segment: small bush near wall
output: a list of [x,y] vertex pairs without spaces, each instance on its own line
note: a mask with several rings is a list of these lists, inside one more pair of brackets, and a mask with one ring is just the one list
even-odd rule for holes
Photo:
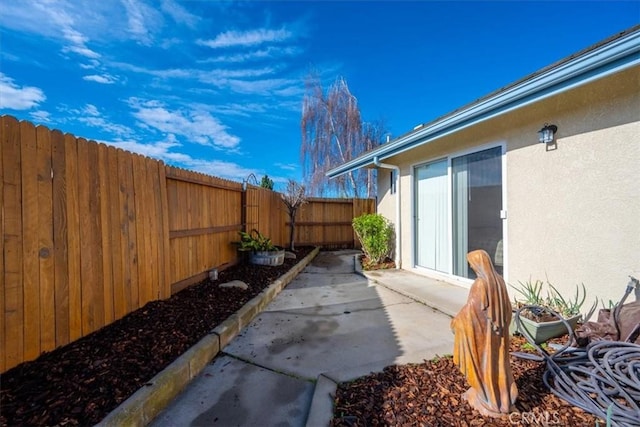
[[385,260],[391,252],[392,247],[391,243],[393,236],[393,226],[386,218],[379,214],[365,214],[353,219],[353,228],[362,246],[364,252],[370,263],[378,264]]

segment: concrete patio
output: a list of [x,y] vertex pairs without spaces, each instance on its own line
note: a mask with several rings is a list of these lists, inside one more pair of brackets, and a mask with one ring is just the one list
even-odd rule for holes
[[453,337],[449,325],[450,319],[466,301],[468,290],[401,270],[368,271],[364,276],[354,272],[354,251],[322,252],[214,358],[150,425],[157,426],[216,426],[326,426],[332,417],[333,394],[338,383],[354,379],[393,364],[416,363],[452,352]]

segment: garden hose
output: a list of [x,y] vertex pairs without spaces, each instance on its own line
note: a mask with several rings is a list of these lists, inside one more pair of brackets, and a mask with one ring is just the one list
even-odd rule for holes
[[[640,426],[640,345],[634,343],[617,341],[594,341],[582,349],[571,347],[569,343],[574,342],[573,328],[560,315],[545,307],[533,306],[525,306],[515,312],[515,321],[521,333],[541,355],[513,351],[514,356],[525,359],[546,362],[546,369],[542,379],[544,383],[554,395],[577,407],[602,419],[610,421],[612,426],[626,427],[631,426]],[[527,328],[520,328],[520,311],[533,308],[549,312],[562,320],[569,333],[569,340],[552,355],[535,342]]]

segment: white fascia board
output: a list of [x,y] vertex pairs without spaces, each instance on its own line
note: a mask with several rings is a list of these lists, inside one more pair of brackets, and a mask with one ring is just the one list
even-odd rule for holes
[[551,96],[559,94],[568,90],[636,65],[640,64],[640,30],[629,34],[568,61],[528,79],[458,112],[451,114],[436,122],[397,140],[384,145],[364,155],[328,171],[326,175],[332,178],[366,166],[372,165],[376,157],[381,160],[398,154],[478,123]]

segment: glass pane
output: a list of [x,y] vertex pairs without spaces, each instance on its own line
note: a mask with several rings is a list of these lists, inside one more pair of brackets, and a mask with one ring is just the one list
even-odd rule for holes
[[502,208],[502,174],[501,147],[494,148],[452,159],[453,254],[453,274],[473,279],[475,274],[468,265],[466,258],[467,253],[479,249],[485,250],[490,256],[499,274],[503,274],[502,249],[502,220],[499,215]]
[[415,257],[416,265],[444,272],[449,272],[450,256],[450,249],[448,233],[448,213],[447,192],[448,188],[447,171],[447,160],[442,160],[422,166],[416,168],[416,215],[415,219],[416,223],[416,252]]

